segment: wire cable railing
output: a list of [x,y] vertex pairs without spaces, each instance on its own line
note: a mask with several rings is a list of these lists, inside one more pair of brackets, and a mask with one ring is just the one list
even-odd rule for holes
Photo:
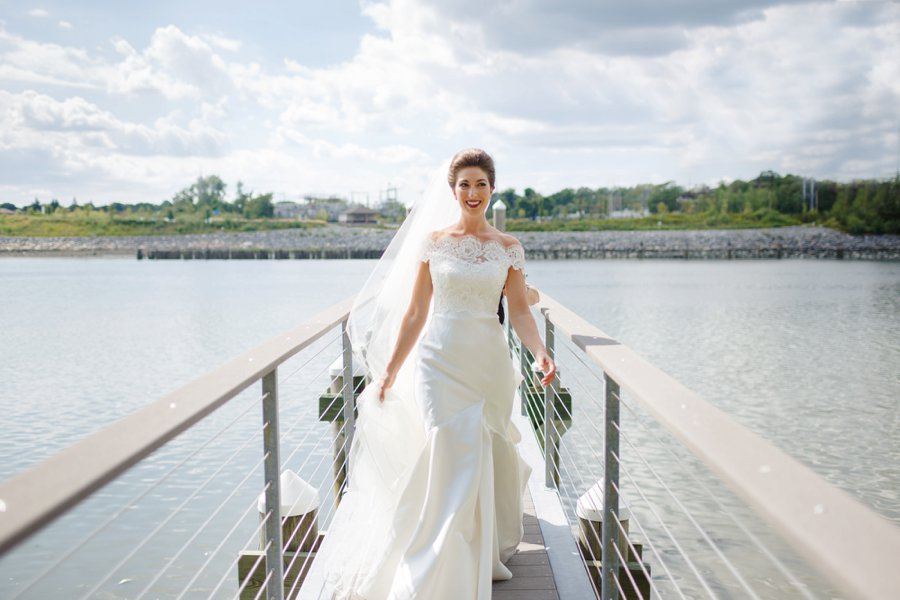
[[[759,597],[745,580],[736,565],[722,553],[716,542],[711,539],[711,535],[699,525],[691,510],[687,508],[658,475],[656,471],[652,470],[653,475],[657,478],[662,487],[674,501],[674,505],[685,515],[687,521],[692,524],[697,532],[732,574],[739,585],[738,589],[748,597]],[[585,431],[581,431],[575,440],[570,433],[569,445],[576,445],[580,448],[587,448],[591,450],[592,460],[578,460],[569,455],[568,445],[563,445],[561,459],[568,458],[575,467],[586,464],[601,464],[597,441],[603,437],[593,419],[598,415],[602,415],[602,410],[596,406],[581,406],[582,410],[579,414],[579,423],[586,423],[590,426],[588,434],[599,434],[599,437],[592,438],[585,435]],[[715,593],[705,581],[698,568],[694,566],[689,555],[682,547],[672,532],[667,529],[665,522],[658,518],[667,536],[701,583],[702,589],[708,596],[715,597]],[[571,420],[572,414],[561,397],[558,391],[554,388],[552,392],[555,398],[554,408],[555,414],[552,422],[554,425],[565,419]],[[580,379],[573,376],[574,371],[570,371],[563,366],[565,374],[562,380],[571,385],[573,381],[585,394],[579,394],[579,398],[586,399],[590,402],[592,396],[596,396],[596,392],[591,394]],[[631,450],[636,454],[640,454],[641,461],[652,469],[646,458],[639,451],[631,440],[616,425],[616,429],[629,445]],[[650,544],[651,549],[665,571],[670,581],[675,580],[670,571],[666,562],[661,560],[659,553],[655,548],[649,537],[645,536]],[[576,476],[568,474],[569,481],[576,481],[583,482],[591,478],[580,473]],[[601,377],[597,375],[596,371],[591,371],[589,376],[593,378],[595,384],[599,384],[597,389],[602,389],[603,382]],[[622,532],[622,537],[631,547],[632,552],[638,553],[624,533],[621,522],[617,520],[616,525]],[[625,570],[632,590],[637,583],[632,575],[632,570]],[[650,588],[659,594],[648,572],[643,572],[650,584]],[[614,398],[628,408],[630,413],[634,411],[616,393]],[[623,471],[627,469],[614,453],[613,457]],[[631,517],[632,525],[640,525],[633,511]],[[567,347],[570,354],[575,358],[581,359],[572,349]],[[684,592],[679,587],[675,590],[684,598]],[[563,362],[563,357],[557,356],[558,366]],[[566,493],[565,486],[560,486],[560,494]],[[638,566],[640,570],[645,571],[643,563],[639,562]],[[595,487],[588,490],[587,495],[593,494]],[[561,462],[564,470],[568,472],[565,462]],[[633,480],[631,473],[626,471],[628,478]],[[591,556],[587,558],[596,561],[598,557]],[[645,597],[639,591],[635,590],[639,597]],[[659,517],[658,513],[654,511],[652,515]],[[685,469],[683,464],[679,463],[680,468]],[[558,412],[561,407],[565,414]],[[529,402],[526,407],[534,407]],[[579,360],[582,366],[588,366]],[[617,581],[616,586],[622,585]],[[643,494],[639,486],[638,491]]]
[[[0,485],[0,575],[12,565],[16,583],[2,596],[17,599],[52,597],[61,585],[70,585],[65,597],[91,598],[103,595],[284,599],[296,596],[346,487],[355,421],[355,400],[367,379],[353,364],[347,331],[348,300],[227,363],[108,428]],[[620,344],[546,296],[540,305],[545,341],[559,368],[555,384],[541,389],[528,369],[532,358],[509,329],[510,347],[524,377],[519,392],[522,411],[544,456],[544,485],[555,489],[597,598],[766,598],[778,594],[811,598],[833,591],[822,579],[852,598],[878,598],[882,590],[900,586],[897,571],[885,568],[884,556],[900,553],[898,530],[749,432]],[[45,539],[75,519],[84,531],[50,554]],[[835,542],[835,522],[845,523],[846,543],[858,544],[864,534],[868,547],[856,558]],[[105,560],[83,560],[106,543]],[[299,500],[288,491],[299,480]],[[765,477],[778,475],[776,490]]]
[[[886,557],[900,553],[900,536],[896,527],[744,428],[614,340],[546,295],[539,307],[545,323],[545,343],[557,363],[558,381],[541,391],[526,368],[532,358],[511,335],[511,347],[525,377],[520,390],[524,410],[544,451],[546,487],[557,489],[571,527],[579,536],[583,558],[599,598],[632,597],[811,597],[836,595],[831,586],[855,598],[881,598],[900,585],[896,570],[888,568]],[[592,530],[579,515],[583,503],[603,508]],[[837,533],[849,529],[854,543],[866,545],[864,562]],[[636,504],[619,505],[626,493]],[[777,486],[764,478],[776,472]],[[649,564],[662,569],[651,578]],[[641,560],[641,545],[651,552]],[[620,423],[619,406],[627,418]],[[636,534],[642,538],[638,545],[631,538]],[[623,507],[627,518],[618,518]]]
[[[333,358],[348,357],[346,322],[349,300],[335,305],[294,330],[278,336],[40,464],[0,484],[0,571],[11,573],[1,595],[9,598],[58,597],[90,598],[112,594],[138,598],[165,595],[173,597],[283,597],[283,575],[270,557],[281,557],[292,544],[305,545],[319,541],[315,528],[295,528],[274,544],[281,527],[280,487],[282,467],[294,469],[324,491],[315,515],[328,521],[340,497],[328,491],[333,470],[347,470],[348,421],[343,408],[339,419],[322,418],[361,387],[362,381],[341,381],[349,364],[335,378]],[[260,539],[261,553],[246,570],[251,574],[260,569],[262,582],[241,574],[243,551]],[[80,537],[71,535],[72,521],[89,522],[100,512],[103,516]],[[42,539],[58,535],[69,543],[46,553]],[[261,491],[266,505],[255,526],[247,521],[258,506]],[[334,392],[316,407],[309,402],[330,386]],[[263,420],[253,427],[252,409],[264,406]],[[138,484],[141,490],[120,500],[122,490]],[[281,461],[279,443],[290,444],[291,452]],[[262,393],[248,396],[251,384],[262,382]],[[261,489],[253,480],[265,466]],[[339,423],[335,429],[320,426],[326,419]],[[149,520],[137,515],[154,504]],[[263,453],[247,452],[256,443],[263,445]],[[84,560],[102,553],[113,560]],[[310,563],[298,555],[293,558],[297,565]],[[104,545],[120,547],[118,552],[106,552]],[[279,418],[289,426],[279,432]]]
[[[814,597],[788,566],[753,532],[748,524],[744,523],[744,519],[735,514],[734,508],[726,505],[696,473],[696,469],[688,468],[680,457],[676,456],[670,445],[663,442],[659,433],[652,431],[646,422],[646,418],[630,403],[623,400],[621,405],[627,410],[632,423],[639,425],[644,441],[648,440],[666,452],[668,464],[675,465],[689,477],[693,486],[697,486],[704,497],[713,501],[717,510],[728,518],[732,524],[738,529],[740,534],[750,541],[754,549],[764,556],[768,561],[789,584],[793,592],[809,599]],[[583,360],[582,353],[572,348],[570,343],[561,344],[567,351],[567,355],[573,359],[594,379],[595,383],[602,384],[602,377]],[[630,438],[625,436],[624,432],[620,432],[630,448],[630,453],[639,458],[653,473],[656,480],[662,482],[662,480]],[[569,377],[565,380],[571,384],[573,379],[584,394],[590,396],[580,378]],[[590,414],[581,420],[590,421],[594,430],[599,432]],[[667,490],[670,496],[672,490]]]

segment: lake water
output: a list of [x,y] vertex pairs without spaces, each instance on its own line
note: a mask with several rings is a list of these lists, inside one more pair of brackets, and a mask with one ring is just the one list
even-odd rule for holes
[[[900,521],[900,263],[813,261],[607,261],[532,261],[528,266],[530,281],[755,431],[894,522]],[[0,445],[0,476],[6,478],[172,390],[358,290],[374,262],[370,261],[137,261],[132,258],[96,258],[3,258],[0,262],[0,407],[3,417]],[[50,545],[77,539],[143,482],[149,481],[192,442],[185,435],[144,466],[133,471],[76,510],[77,517],[65,518],[0,562],[0,597],[40,572],[40,563],[55,554]],[[172,489],[189,488],[255,427],[259,417],[252,395],[215,415],[209,428],[240,418],[232,439],[206,447],[209,460],[173,479],[168,493],[144,497],[132,513],[154,514],[178,502]],[[77,597],[92,591],[77,582],[88,577],[76,561],[67,561],[22,597]],[[194,541],[200,555],[173,569],[174,575],[151,587],[153,596],[166,597],[196,569],[196,561],[211,552],[222,532]],[[207,489],[182,510],[185,522],[178,531],[190,531],[190,517],[203,514],[236,486],[236,474]],[[95,597],[135,597],[142,573],[126,564]],[[305,450],[304,419],[314,423],[313,407],[284,407],[300,426],[284,444]],[[125,513],[135,522],[83,551],[92,557],[118,555],[115,537],[147,520]],[[134,561],[172,557],[170,551],[143,547]],[[256,446],[238,466],[252,470],[259,455]],[[259,482],[253,480],[242,500],[255,496]],[[209,594],[212,585],[192,591],[198,598]],[[230,513],[231,523],[242,514],[236,509]],[[230,564],[219,567],[226,578]]]

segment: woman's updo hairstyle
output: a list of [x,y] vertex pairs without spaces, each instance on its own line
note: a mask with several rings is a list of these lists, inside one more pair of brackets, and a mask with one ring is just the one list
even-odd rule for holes
[[477,167],[483,170],[487,175],[491,188],[495,187],[495,169],[493,160],[489,154],[482,149],[474,148],[470,148],[461,151],[456,154],[451,161],[448,173],[448,182],[451,188],[454,188],[458,177],[459,171],[468,167]]

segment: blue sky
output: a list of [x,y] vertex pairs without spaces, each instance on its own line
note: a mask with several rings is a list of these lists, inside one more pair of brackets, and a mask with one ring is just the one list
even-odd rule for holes
[[484,0],[280,2],[15,2],[0,0],[0,201],[23,205],[33,201],[160,202],[203,174],[217,173],[228,183],[290,200],[317,193],[377,199],[379,190],[396,185],[401,200],[412,201],[433,169],[460,147],[481,146],[497,159],[498,186],[552,193],[564,187],[629,185],[673,180],[683,185],[751,178],[766,169],[841,180],[891,176],[897,171],[900,128],[900,2],[808,2],[689,0],[612,2],[601,0]]

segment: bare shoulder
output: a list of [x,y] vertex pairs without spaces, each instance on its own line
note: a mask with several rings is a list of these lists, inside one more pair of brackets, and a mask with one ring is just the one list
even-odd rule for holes
[[444,229],[432,231],[430,235],[431,237],[431,241],[437,241],[442,238],[450,234],[447,228]]

